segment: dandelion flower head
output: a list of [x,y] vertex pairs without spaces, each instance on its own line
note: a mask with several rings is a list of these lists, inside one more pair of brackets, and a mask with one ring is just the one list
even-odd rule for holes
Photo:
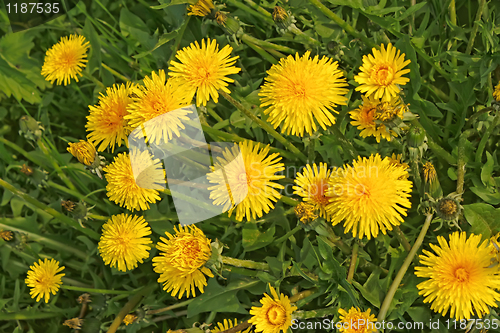
[[157,189],[163,188],[159,185],[165,182],[165,174],[163,168],[159,159],[152,159],[146,150],[141,152],[133,152],[132,160],[134,161],[134,171],[131,161],[131,156],[127,153],[122,153],[115,157],[113,162],[102,170],[106,172],[105,177],[108,183],[106,187],[108,198],[119,205],[132,211],[149,209],[149,203],[154,203],[160,199]]
[[36,299],[37,302],[43,298],[47,304],[52,293],[54,296],[62,284],[61,278],[66,274],[57,274],[65,268],[64,266],[59,267],[59,262],[54,259],[49,260],[46,258],[42,261],[40,258],[38,263],[36,262],[31,266],[26,279],[25,278],[25,283],[31,288],[30,293],[31,297]]
[[205,275],[213,278],[212,272],[208,268],[203,266],[211,256],[211,245],[210,241],[200,229],[193,225],[174,227],[174,234],[166,233],[167,238],[161,237],[157,247],[161,254],[152,259],[155,272],[160,274],[158,282],[163,283],[163,289],[172,294],[172,296],[180,298],[186,293],[186,297],[195,296],[195,288],[199,289],[202,294],[204,292],[204,288],[207,284]]
[[341,327],[338,332],[345,333],[371,333],[378,332],[374,324],[377,320],[373,314],[370,315],[371,309],[366,310],[368,311],[363,312],[358,308],[352,307],[348,312],[343,309],[339,308],[339,322],[342,323]]
[[[224,319],[224,320],[221,324],[220,322],[215,325],[214,329],[211,329],[211,333],[216,333],[225,331],[237,326],[238,324],[238,320],[234,318],[234,322],[230,319]],[[233,333],[248,333],[251,331],[251,327],[246,328],[248,329],[240,330]]]
[[182,121],[190,119],[186,115],[192,113],[189,109],[185,108],[189,103],[185,91],[178,85],[177,81],[172,79],[166,80],[166,75],[164,70],[159,70],[159,73],[152,72],[151,77],[146,76],[143,81],[144,85],[138,85],[133,90],[132,103],[129,104],[128,109],[129,114],[124,116],[124,119],[128,120],[129,126],[133,129],[140,126],[144,126],[143,130],[139,132],[141,136],[146,132],[146,142],[153,142],[158,145],[180,135],[179,129],[186,129]]
[[81,76],[81,72],[85,68],[86,64],[87,51],[90,46],[88,41],[86,41],[84,36],[75,35],[73,35],[62,37],[59,42],[54,45],[47,51],[42,68],[41,73],[45,78],[48,81],[52,83],[57,80],[57,85],[61,85],[64,81],[64,85],[67,85],[71,79],[75,79],[78,83],[78,76]]
[[298,172],[294,181],[297,186],[293,186],[294,193],[302,197],[304,202],[312,205],[319,210],[320,216],[329,221],[331,216],[326,211],[326,207],[329,203],[329,198],[325,196],[328,188],[328,182],[332,170],[329,170],[326,163],[320,163],[318,168],[316,164],[311,165],[307,164],[302,173]]
[[500,295],[495,289],[500,289],[500,273],[497,267],[491,265],[492,256],[488,241],[481,242],[481,235],[470,234],[467,238],[466,232],[457,232],[451,233],[449,242],[442,236],[437,237],[439,245],[429,244],[434,252],[424,250],[420,258],[420,266],[415,268],[415,273],[417,277],[427,278],[424,282],[418,284],[419,294],[424,296],[424,303],[431,303],[431,309],[445,316],[449,312],[450,317],[458,320],[469,319],[476,314],[480,319],[485,314],[490,313],[489,307],[497,307],[497,303],[500,299]]
[[71,153],[75,157],[79,160],[78,161],[86,166],[91,166],[97,158],[96,150],[93,144],[83,140],[78,141],[80,142],[74,143],[69,142],[68,146],[67,151]]
[[106,89],[106,94],[100,94],[99,105],[89,106],[90,112],[87,118],[87,122],[86,127],[89,132],[88,138],[96,147],[99,143],[98,151],[103,151],[109,146],[114,153],[115,143],[120,147],[123,141],[128,148],[128,142],[127,137],[130,133],[132,129],[128,122],[124,117],[128,115],[127,107],[132,101],[131,95],[136,85],[129,83],[125,84],[115,85]]
[[295,311],[298,307],[292,306],[287,296],[282,293],[278,296],[277,292],[273,287],[269,285],[272,297],[265,293],[263,298],[259,302],[263,305],[260,307],[253,306],[250,310],[250,314],[252,317],[247,321],[255,325],[255,332],[273,333],[286,332],[291,325],[293,311]]
[[377,121],[377,109],[380,105],[380,101],[372,96],[368,97],[362,96],[364,103],[354,110],[349,112],[352,120],[350,125],[357,126],[357,130],[361,130],[360,136],[363,137],[374,136],[379,143],[382,138],[391,142],[392,136],[396,137],[396,133],[388,128],[382,123]]
[[151,230],[143,217],[139,216],[124,214],[119,214],[111,217],[103,226],[102,234],[98,246],[99,252],[105,264],[124,272],[136,268],[138,262],[142,263],[144,258],[148,258],[150,246],[152,242],[150,238],[145,237],[151,234]]
[[210,196],[214,205],[223,205],[223,211],[229,210],[229,216],[236,208],[236,219],[241,222],[245,216],[248,220],[262,217],[263,213],[267,213],[274,207],[273,202],[277,202],[281,196],[277,189],[283,189],[283,186],[272,181],[283,179],[284,175],[275,175],[284,169],[284,163],[278,163],[281,159],[278,153],[269,154],[270,147],[266,146],[261,149],[259,144],[248,141],[233,145],[232,149],[226,148],[223,156],[218,158],[214,165],[214,172],[207,174],[209,182],[217,184],[207,189],[211,191]]
[[338,67],[338,63],[325,56],[320,59],[316,56],[310,60],[310,51],[307,51],[301,58],[297,53],[295,58],[290,55],[286,58],[280,59],[279,63],[271,67],[259,94],[262,107],[267,107],[263,113],[269,116],[268,121],[276,128],[281,125],[281,132],[303,137],[305,132],[310,135],[317,130],[316,121],[322,129],[335,123],[335,118],[331,112],[336,105],[346,105],[347,100],[345,96],[348,92],[346,80]]
[[196,106],[204,105],[212,98],[217,104],[219,95],[218,91],[221,90],[230,95],[230,90],[227,88],[228,84],[235,81],[227,76],[240,72],[240,68],[233,66],[236,62],[239,56],[231,57],[232,47],[227,45],[220,50],[216,40],[208,38],[206,42],[204,38],[200,46],[197,41],[178,51],[176,56],[179,62],[173,60],[169,68],[171,77],[178,79],[179,85],[187,91],[191,99],[196,93]]
[[367,98],[373,94],[373,98],[389,101],[400,93],[400,89],[399,85],[404,85],[410,80],[402,75],[409,73],[411,69],[403,69],[412,61],[408,60],[404,61],[405,53],[400,55],[400,51],[395,48],[389,43],[386,50],[384,44],[381,44],[381,50],[372,49],[373,55],[363,56],[363,63],[360,68],[360,73],[354,77],[355,81],[360,84],[355,90],[364,93]]
[[360,157],[352,162],[352,166],[348,165],[338,169],[331,175],[329,183],[329,189],[327,193],[330,202],[326,209],[330,215],[333,226],[344,221],[345,234],[352,230],[354,237],[362,238],[366,235],[368,239],[378,236],[379,231],[386,235],[386,230],[390,230],[404,221],[402,217],[407,215],[406,211],[412,206],[409,200],[411,194],[412,182],[408,180],[408,173],[405,168],[394,164],[387,158],[381,159],[380,155],[376,154],[369,157]]

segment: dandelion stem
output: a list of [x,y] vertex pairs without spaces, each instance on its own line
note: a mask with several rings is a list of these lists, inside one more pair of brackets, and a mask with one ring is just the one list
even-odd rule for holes
[[8,190],[28,203],[42,210],[51,215],[55,218],[76,229],[93,239],[96,240],[100,239],[99,234],[92,230],[88,228],[82,228],[79,223],[63,214],[48,206],[27,194],[19,190],[12,185],[0,178],[0,186]]
[[386,316],[396,291],[399,287],[402,280],[413,259],[421,245],[428,230],[432,221],[433,214],[427,214],[426,219],[418,237],[415,242],[410,252],[407,256],[402,266],[395,277],[391,285],[389,290],[386,295],[379,312],[377,320],[382,322],[386,317]]
[[189,300],[185,300],[187,301],[177,303],[160,309],[150,310],[145,313],[148,315],[152,315],[162,313],[164,312],[173,310],[178,308],[183,307],[188,305],[196,299],[191,299]]
[[91,288],[79,287],[63,284],[60,288],[63,289],[77,291],[91,293],[106,294],[127,295],[133,294],[133,293],[138,291],[137,289],[128,291],[120,290],[97,289]]
[[37,140],[37,144],[40,149],[49,160],[62,181],[65,183],[68,188],[76,192],[76,188],[70,180],[64,173],[55,159],[50,153],[49,149],[45,143],[40,139],[41,140]]
[[282,196],[280,199],[282,202],[294,207],[298,205],[299,203],[300,202],[292,198],[286,196]]
[[249,40],[242,39],[242,41],[250,47],[255,51],[261,56],[269,62],[274,65],[278,63],[278,60],[271,55],[265,50],[261,47]]
[[486,1],[487,0],[479,0],[479,4],[474,23],[470,38],[469,39],[465,54],[468,55],[471,53],[474,43],[476,35],[478,31],[480,24],[480,22]]
[[102,67],[107,70],[116,77],[120,79],[125,82],[128,82],[130,79],[121,74],[110,67],[103,63],[101,63]]
[[272,243],[276,244],[280,244],[285,241],[287,240],[293,235],[297,232],[302,229],[302,226],[298,225],[296,227],[288,232],[283,236],[277,239]]
[[149,293],[158,287],[158,283],[155,282],[145,287],[130,299],[120,311],[112,323],[107,332],[108,333],[115,333],[121,324],[125,316],[140,303],[143,298]]
[[251,14],[257,18],[269,24],[274,24],[274,22],[271,17],[259,12],[244,4],[239,0],[228,0],[225,2],[243,10],[247,13]]
[[301,319],[318,318],[336,314],[338,311],[338,307],[330,307],[328,308],[320,309],[316,310],[300,311],[296,311],[292,314],[292,318],[295,319]]
[[474,129],[468,129],[463,132],[460,136],[457,149],[458,160],[457,169],[457,183],[456,194],[463,194],[464,182],[466,157],[465,154],[465,147],[467,140],[475,131]]
[[225,256],[222,256],[222,260],[223,264],[237,267],[246,268],[264,271],[270,271],[269,265],[265,263],[260,263],[249,260],[238,259]]
[[316,6],[320,11],[342,28],[349,34],[356,38],[361,40],[367,45],[371,47],[376,47],[376,44],[372,42],[369,38],[363,35],[357,31],[350,25],[337,15],[329,9],[318,0],[309,0],[312,4]]
[[358,254],[359,244],[358,242],[354,242],[351,257],[351,259],[348,272],[347,279],[347,280],[350,284],[352,280],[353,279],[356,267],[357,258]]
[[307,162],[307,157],[289,141],[272,128],[272,126],[266,122],[262,120],[245,108],[242,104],[237,101],[224,91],[221,91],[221,95],[238,109],[242,112],[253,121],[257,123],[260,126],[278,141],[282,144],[291,152],[299,157],[303,162]]
[[406,252],[410,252],[411,248],[411,246],[408,241],[404,234],[400,228],[399,226],[395,226],[393,229],[396,236],[396,237],[401,245],[402,245]]

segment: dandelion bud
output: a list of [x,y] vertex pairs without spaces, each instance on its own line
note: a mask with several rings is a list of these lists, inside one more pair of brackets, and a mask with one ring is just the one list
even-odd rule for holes
[[19,123],[20,129],[19,134],[24,136],[26,139],[36,141],[42,136],[42,132],[44,129],[44,127],[32,117],[30,116],[25,115],[20,118]]
[[418,148],[422,145],[423,145],[426,139],[426,134],[424,130],[419,127],[413,126],[412,126],[409,131],[407,135],[407,140],[409,147],[414,148]]
[[437,198],[442,197],[442,191],[439,180],[437,176],[436,170],[431,162],[426,162],[423,166],[424,177],[425,181],[426,192],[430,194],[432,197]]

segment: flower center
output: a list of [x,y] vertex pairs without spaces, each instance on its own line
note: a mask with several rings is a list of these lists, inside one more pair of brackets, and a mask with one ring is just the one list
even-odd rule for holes
[[456,279],[460,282],[467,282],[469,279],[469,273],[466,269],[462,268],[458,268],[455,272],[454,275]]
[[386,86],[392,82],[393,80],[393,71],[392,67],[386,64],[381,64],[383,65],[380,65],[376,68],[375,69],[372,74],[372,79],[374,79],[378,85]]
[[446,199],[444,199],[440,202],[439,207],[440,211],[443,213],[447,215],[454,215],[457,211],[457,207],[456,203],[452,200]]
[[306,89],[303,85],[299,84],[297,84],[293,86],[293,94],[298,98],[304,98],[306,95]]
[[313,198],[315,202],[321,205],[326,205],[329,203],[328,199],[325,195],[325,189],[326,191],[328,185],[324,182],[319,180],[316,184],[312,184],[310,188],[310,194]]
[[285,322],[286,318],[286,316],[285,311],[281,305],[274,305],[268,310],[267,314],[267,318],[270,324],[275,325],[281,325]]
[[364,125],[374,125],[374,118],[376,110],[376,108],[375,107],[371,107],[369,108],[363,108],[363,110],[361,113],[361,118]]

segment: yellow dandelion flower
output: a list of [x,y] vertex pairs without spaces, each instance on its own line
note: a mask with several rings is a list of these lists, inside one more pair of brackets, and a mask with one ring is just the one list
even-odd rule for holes
[[303,173],[298,172],[294,181],[297,186],[293,186],[294,194],[297,194],[303,198],[303,201],[312,205],[319,210],[319,215],[329,221],[331,217],[326,211],[326,207],[329,203],[329,199],[325,194],[328,188],[328,182],[332,170],[329,170],[326,163],[319,163],[319,169],[315,163],[312,167],[309,164],[305,166]]
[[94,145],[92,143],[82,140],[77,143],[68,143],[67,151],[71,153],[74,157],[78,159],[78,161],[86,166],[91,166],[96,161],[97,155]]
[[313,221],[319,217],[316,214],[316,210],[317,210],[315,206],[304,202],[300,202],[294,209],[294,211],[297,217],[302,223],[307,224]]
[[399,154],[397,155],[393,153],[391,157],[387,157],[391,165],[396,165],[394,166],[402,167],[404,170],[409,169],[409,165],[406,163],[402,162],[402,154]]
[[390,42],[386,50],[384,45],[381,43],[381,50],[372,49],[373,55],[363,56],[363,63],[360,68],[360,73],[354,77],[355,81],[360,85],[354,90],[363,92],[367,98],[374,93],[374,98],[388,101],[397,96],[400,92],[399,85],[404,85],[410,80],[402,75],[410,72],[410,69],[403,69],[412,61],[408,60],[404,60],[405,54],[400,55],[400,51],[395,49]]
[[[237,326],[238,324],[238,320],[234,318],[234,324],[231,319],[227,320],[228,319],[224,319],[223,323],[218,322],[212,330],[211,328],[211,333],[223,332]],[[248,333],[251,331],[251,327],[246,328],[248,329],[237,330],[239,331],[233,332],[236,333]]]
[[412,182],[407,179],[408,173],[405,168],[391,164],[387,157],[382,160],[378,153],[367,158],[363,157],[353,161],[353,165],[338,169],[330,176],[328,195],[330,202],[326,209],[331,216],[332,224],[335,225],[344,221],[345,234],[352,230],[354,237],[362,238],[366,235],[368,239],[378,236],[379,231],[386,235],[386,230],[390,230],[404,221],[402,217],[407,215],[406,210],[412,206],[409,198],[411,194]]
[[347,99],[344,95],[348,93],[348,89],[341,88],[347,86],[346,80],[338,67],[338,63],[325,56],[320,59],[317,55],[313,59],[309,59],[310,51],[307,51],[301,58],[297,52],[295,58],[290,55],[286,58],[282,58],[278,64],[271,67],[259,94],[262,107],[269,107],[263,112],[270,117],[268,121],[276,128],[282,124],[281,133],[303,136],[304,131],[311,135],[317,128],[316,121],[323,129],[335,123],[335,118],[330,111],[338,112],[332,109],[337,105],[346,105]]
[[133,90],[134,94],[133,101],[128,107],[129,114],[124,117],[129,123],[132,129],[141,126],[147,125],[146,132],[146,142],[155,142],[158,146],[161,142],[167,142],[173,138],[180,136],[179,129],[186,129],[181,120],[190,120],[186,115],[193,112],[183,107],[188,105],[190,100],[186,98],[185,91],[172,79],[166,80],[166,75],[164,70],[159,70],[159,74],[152,72],[150,79],[147,75],[143,81],[145,86],[136,86]]
[[500,81],[495,87],[494,92],[493,90],[493,95],[494,99],[498,102],[500,102]]
[[43,262],[40,258],[38,264],[36,261],[32,267],[31,265],[26,279],[25,280],[26,285],[31,288],[30,293],[31,297],[36,299],[37,303],[40,299],[44,298],[45,302],[48,303],[51,294],[55,295],[62,284],[61,278],[66,274],[56,274],[66,268],[63,266],[59,268],[59,262],[53,259],[48,260],[46,257]]
[[174,227],[175,234],[165,233],[168,238],[160,237],[160,242],[156,245],[161,254],[153,258],[154,271],[160,274],[158,282],[163,283],[163,289],[170,293],[174,297],[182,298],[185,292],[187,297],[195,296],[195,286],[202,293],[204,293],[204,288],[207,284],[205,275],[213,278],[212,272],[208,268],[203,266],[211,256],[211,245],[210,241],[200,229],[193,225],[189,225],[184,227],[179,225],[178,229]]
[[123,324],[124,322],[127,327],[130,323],[131,324],[136,321],[137,317],[137,316],[132,314],[128,314],[124,317],[123,322]]
[[417,285],[420,295],[424,296],[424,303],[431,303],[431,309],[445,316],[450,310],[450,317],[457,320],[468,319],[476,315],[480,318],[485,314],[491,313],[489,307],[497,307],[497,303],[500,299],[500,295],[495,289],[500,289],[500,273],[497,267],[490,266],[493,258],[488,241],[481,242],[481,235],[472,234],[467,238],[466,232],[456,232],[450,235],[449,245],[443,236],[436,237],[440,246],[429,244],[435,253],[423,249],[423,255],[420,255],[420,263],[424,267],[415,267],[416,276],[428,279]]
[[348,312],[343,309],[339,309],[338,311],[340,315],[339,318],[339,327],[341,327],[338,332],[347,333],[372,333],[377,332],[374,322],[378,321],[373,314],[370,314],[371,310],[369,308],[366,312],[362,312],[359,308],[352,307]]
[[128,142],[127,137],[132,130],[128,122],[124,117],[128,114],[127,107],[132,100],[131,95],[135,85],[129,82],[127,84],[115,85],[112,88],[108,87],[105,95],[101,93],[99,99],[99,105],[89,106],[90,112],[87,118],[86,130],[90,132],[88,136],[89,141],[95,145],[99,144],[98,151],[104,151],[107,147],[111,147],[113,153],[116,143],[120,147],[123,141],[128,148]]
[[204,107],[211,97],[217,104],[219,95],[218,89],[230,94],[227,84],[235,81],[226,76],[240,72],[241,69],[233,66],[239,57],[230,57],[232,51],[232,47],[227,45],[219,51],[219,46],[215,40],[207,40],[203,39],[201,49],[197,41],[189,46],[177,52],[176,57],[181,62],[172,61],[169,68],[171,77],[178,78],[180,87],[187,92],[191,99],[196,95],[196,106],[204,105]]
[[254,144],[251,140],[234,144],[233,149],[225,148],[224,157],[219,157],[214,164],[214,172],[207,175],[209,182],[218,184],[207,189],[211,191],[210,199],[214,200],[213,205],[223,205],[223,211],[229,210],[229,217],[236,208],[236,219],[241,222],[246,215],[247,220],[263,217],[263,213],[267,213],[274,208],[273,203],[280,199],[282,195],[275,189],[283,189],[283,186],[272,181],[284,178],[284,175],[275,175],[275,173],[284,170],[284,163],[278,163],[281,159],[278,153],[269,155],[270,145],[260,149],[260,143]]
[[423,166],[424,177],[426,182],[432,182],[436,180],[437,178],[437,174],[435,169],[432,163],[428,161]]
[[139,216],[125,214],[113,215],[104,225],[102,233],[98,246],[99,252],[105,264],[124,272],[136,268],[138,262],[142,263],[144,259],[149,257],[149,252],[150,246],[146,245],[152,243],[151,239],[146,236],[151,234],[151,230],[144,218]]
[[356,109],[349,112],[352,120],[350,125],[357,126],[357,130],[361,130],[360,136],[363,137],[374,136],[379,144],[382,137],[388,141],[391,141],[391,136],[398,136],[395,132],[390,130],[383,124],[379,122],[376,122],[377,118],[377,108],[380,104],[380,101],[372,96],[368,98],[362,96],[363,100],[363,104]]
[[132,211],[149,209],[149,203],[154,203],[160,199],[157,189],[163,188],[160,184],[165,184],[165,173],[159,159],[152,159],[147,151],[138,152],[137,154],[134,150],[132,158],[134,165],[132,166],[130,154],[126,153],[122,153],[115,157],[113,163],[107,166],[103,169],[106,173],[105,177],[108,183],[106,187],[108,197],[114,202]]
[[263,298],[259,301],[262,303],[262,307],[257,307],[253,306],[250,310],[250,315],[253,315],[247,322],[254,324],[256,332],[273,333],[286,332],[291,325],[293,311],[295,311],[298,307],[292,306],[287,296],[285,296],[282,292],[279,297],[276,291],[270,284],[269,287],[273,297],[271,297],[265,293]]
[[192,15],[204,17],[210,14],[215,7],[212,0],[199,0],[193,5],[188,6],[188,15],[192,16]]
[[62,37],[59,42],[52,46],[46,53],[41,73],[45,78],[48,81],[52,83],[57,80],[57,85],[61,85],[62,81],[66,86],[72,78],[78,82],[78,76],[81,76],[81,72],[85,68],[86,64],[87,51],[90,46],[88,41],[86,41],[84,36],[75,35],[71,35],[68,37]]
[[63,325],[73,329],[80,330],[83,324],[84,320],[76,317],[75,318],[69,319],[64,321]]
[[6,241],[9,241],[13,239],[13,233],[11,231],[5,230],[0,230],[0,238],[1,238]]

